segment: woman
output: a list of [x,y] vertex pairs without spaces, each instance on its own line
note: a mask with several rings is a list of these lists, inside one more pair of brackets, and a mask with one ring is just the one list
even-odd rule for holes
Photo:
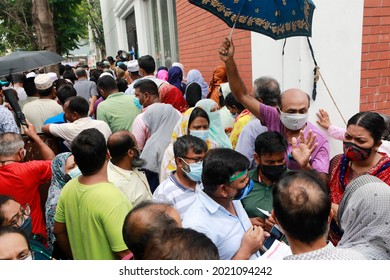
[[216,142],[209,138],[209,127],[210,123],[209,118],[207,114],[203,109],[197,107],[195,108],[191,108],[186,111],[179,122],[177,123],[175,128],[172,134],[171,142],[165,151],[162,161],[160,175],[160,182],[166,179],[172,171],[176,170],[176,165],[174,157],[173,148],[173,143],[181,136],[189,134],[200,138],[206,142],[209,149],[217,148],[219,146]]
[[172,133],[176,125],[180,118],[180,114],[170,104],[156,103],[149,106],[142,117],[143,120],[151,136],[146,142],[146,143],[140,157],[146,161],[145,169],[152,194],[159,184],[159,175],[162,159],[165,151],[170,142]]
[[72,178],[76,177],[81,174],[74,161],[74,156],[70,152],[66,152],[57,155],[52,161],[52,177],[50,186],[48,192],[48,196],[46,201],[45,210],[46,228],[48,236],[48,246],[50,250],[53,250],[54,248],[55,237],[53,232],[54,226],[54,219],[57,203],[61,192],[65,184]]
[[183,95],[180,90],[176,87],[168,83],[163,83],[159,88],[159,95],[161,103],[170,104],[177,110],[182,113],[183,113],[188,109],[188,105]]
[[198,101],[202,99],[202,90],[200,85],[194,82],[193,83],[189,83],[186,88],[184,97],[186,100],[190,108],[195,106]]
[[209,85],[209,91],[207,97],[213,100],[217,103],[219,109],[221,107],[220,100],[220,96],[221,94],[219,90],[221,84],[224,83],[228,82],[226,68],[225,66],[220,65],[214,70],[212,78]]
[[196,107],[199,107],[206,111],[209,117],[210,121],[209,133],[210,139],[215,141],[220,148],[228,148],[232,149],[232,145],[229,138],[225,132],[222,123],[219,109],[218,104],[214,101],[210,99],[203,99],[196,103]]
[[181,69],[177,66],[173,66],[173,67],[169,69],[168,74],[168,82],[172,85],[178,88],[182,93],[184,96],[186,84],[182,82],[183,78],[183,73]]
[[0,228],[0,260],[33,260],[33,254],[30,249],[29,243],[25,234],[22,230],[9,226]]
[[[48,260],[52,259],[50,252],[46,248],[41,241],[43,237],[36,235],[32,232],[32,220],[30,216],[31,211],[29,205],[27,204],[23,206],[21,205],[11,197],[4,195],[0,195],[0,228],[7,227],[12,227],[17,229],[24,233],[26,239],[28,239],[28,246],[29,250],[34,251],[35,259],[40,260]],[[4,239],[1,243],[6,242]]]
[[[336,156],[331,161],[329,171],[330,177],[329,186],[332,205],[332,209],[334,213],[334,217],[337,217],[338,206],[342,198],[347,185],[354,179],[359,176],[365,174],[376,176],[387,184],[390,184],[390,159],[385,153],[377,152],[382,142],[381,137],[386,127],[383,119],[378,113],[372,112],[361,112],[356,114],[348,121],[347,128],[344,138],[344,153]],[[331,226],[330,238],[335,245],[340,237],[335,228]]]
[[158,71],[156,77],[161,80],[166,81],[168,81],[168,71],[163,69],[162,69]]
[[208,94],[208,88],[209,88],[202,75],[200,71],[196,69],[193,69],[189,71],[187,77],[187,85],[188,87],[190,83],[196,83],[200,85],[202,93],[202,99],[206,98]]
[[337,247],[344,248],[349,248],[357,251],[363,254],[370,259],[380,260],[390,259],[390,228],[389,224],[390,216],[390,190],[389,186],[375,176],[369,175],[362,175],[351,182],[346,189],[340,204],[338,215],[339,224],[344,233]]

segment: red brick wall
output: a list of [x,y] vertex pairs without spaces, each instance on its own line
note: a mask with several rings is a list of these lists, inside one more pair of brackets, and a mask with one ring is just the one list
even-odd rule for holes
[[[176,3],[178,34],[179,51],[180,61],[184,66],[187,73],[192,69],[198,69],[202,74],[206,82],[210,82],[215,67],[223,63],[218,56],[218,49],[226,36],[228,37],[231,29],[220,19],[206,11],[196,6],[191,4],[186,0],[177,0]],[[249,31],[235,29],[233,36],[233,40],[236,47],[235,57],[241,76],[249,90],[251,89],[252,79],[251,52],[251,35]]]
[[361,94],[360,98],[361,102],[360,111],[374,111],[390,115],[390,1],[386,0],[365,0],[364,7],[363,29],[362,50],[361,79]]

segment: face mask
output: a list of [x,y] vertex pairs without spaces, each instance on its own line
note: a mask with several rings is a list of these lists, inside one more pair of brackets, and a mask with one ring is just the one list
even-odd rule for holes
[[353,161],[359,161],[367,159],[370,155],[372,150],[372,148],[363,148],[351,142],[343,142],[344,155],[350,160]]
[[190,135],[197,137],[203,140],[204,141],[206,141],[209,137],[209,130],[188,130],[190,131]]
[[236,118],[238,114],[236,113],[231,113],[231,116],[235,119]]
[[239,190],[238,191],[236,195],[234,196],[233,200],[240,200],[244,198],[252,191],[254,183],[251,179],[249,179],[248,184],[243,188]]
[[134,97],[134,105],[140,110],[142,110],[143,106],[142,106],[138,97]]
[[281,165],[259,165],[258,169],[259,168],[264,176],[273,182],[277,181],[286,170],[286,165],[284,164]]
[[288,129],[294,131],[300,130],[306,123],[308,119],[308,114],[292,114],[281,112],[280,113],[280,119],[284,126]]
[[30,236],[32,232],[32,221],[31,217],[27,217],[24,221],[20,228],[24,232],[28,235],[26,236]]
[[188,172],[182,168],[182,170],[188,177],[190,179],[195,182],[197,182],[201,181],[202,169],[203,169],[202,162],[195,163],[191,163],[189,164],[184,161],[188,166],[189,167],[189,171]]

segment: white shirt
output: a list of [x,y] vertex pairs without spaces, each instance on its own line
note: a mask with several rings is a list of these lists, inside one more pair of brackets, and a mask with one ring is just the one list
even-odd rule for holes
[[50,124],[49,129],[50,133],[54,136],[59,137],[65,140],[66,144],[69,148],[75,137],[79,135],[82,131],[91,128],[95,128],[101,132],[105,136],[106,141],[111,134],[111,130],[108,125],[108,124],[103,121],[98,120],[94,120],[89,117],[85,117],[77,120],[72,123],[54,124]]
[[55,116],[59,114],[63,111],[62,107],[55,101],[51,99],[39,99],[28,103],[24,105],[22,111],[27,119],[35,126],[37,133],[42,132],[42,127],[45,120],[51,117]]
[[121,190],[133,205],[134,206],[145,200],[151,200],[152,196],[148,182],[146,177],[144,173],[136,169],[131,170],[126,170],[119,167],[109,162],[107,168],[108,180]]

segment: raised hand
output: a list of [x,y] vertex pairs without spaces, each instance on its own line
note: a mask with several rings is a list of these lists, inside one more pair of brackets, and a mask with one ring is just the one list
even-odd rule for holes
[[316,134],[315,134],[310,130],[306,138],[305,138],[303,130],[301,130],[300,133],[299,140],[295,137],[292,138],[292,149],[291,154],[296,162],[297,162],[302,169],[311,169],[311,167],[309,163],[311,155],[314,150],[318,145],[318,144],[319,143],[315,142],[316,136]]
[[222,43],[220,48],[218,50],[220,57],[221,60],[225,62],[229,60],[229,59],[233,59],[234,55],[234,50],[235,50],[234,46],[233,41],[228,39],[229,38],[225,38],[224,42]]
[[317,123],[322,127],[326,129],[328,129],[330,127],[331,123],[328,113],[325,110],[321,109],[320,109],[317,114],[316,114],[318,118]]

